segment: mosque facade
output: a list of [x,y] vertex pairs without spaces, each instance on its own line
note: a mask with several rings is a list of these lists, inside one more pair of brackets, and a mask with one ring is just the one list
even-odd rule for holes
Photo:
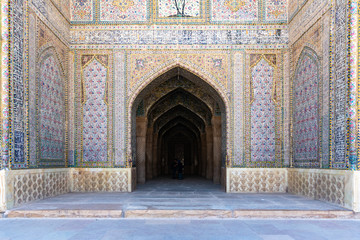
[[287,192],[325,201],[360,212],[359,103],[359,8],[357,0],[86,0],[1,0],[1,109],[0,210],[3,211],[28,202],[70,192],[136,192],[136,186],[157,177],[172,175],[174,160],[182,161],[185,176],[201,176],[221,185],[227,193],[282,193]]

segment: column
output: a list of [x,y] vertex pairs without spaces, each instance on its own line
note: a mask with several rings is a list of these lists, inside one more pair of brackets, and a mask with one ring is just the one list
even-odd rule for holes
[[212,118],[213,134],[213,182],[217,184],[220,183],[221,169],[221,156],[222,154],[221,149],[222,145],[221,138],[221,117],[219,116],[215,116]]
[[158,165],[159,160],[158,153],[158,133],[153,133],[153,148],[152,153],[153,151],[153,156],[152,161],[153,177],[158,177],[159,173],[158,168],[159,170]]
[[205,133],[201,133],[201,158],[200,163],[201,163],[199,167],[200,171],[199,172],[201,177],[206,177],[206,173],[207,153],[207,149],[206,133],[204,132]]
[[145,172],[146,167],[145,164],[145,159],[146,143],[146,139],[147,121],[146,117],[137,117],[136,120],[136,161],[137,175],[137,179],[138,183],[145,183],[146,179],[144,178],[146,177]]
[[153,174],[153,166],[152,168],[153,160],[153,153],[152,155],[153,147],[152,145],[153,141],[153,129],[152,127],[148,127],[147,129],[146,140],[146,179],[151,179],[154,177]]
[[213,177],[213,129],[211,125],[207,125],[209,126],[206,126],[206,145],[207,152],[206,157],[207,155],[206,164],[206,178],[208,179],[212,179]]

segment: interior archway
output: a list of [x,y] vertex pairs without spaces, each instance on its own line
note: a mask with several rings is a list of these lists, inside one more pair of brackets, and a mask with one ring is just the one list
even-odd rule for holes
[[142,184],[147,180],[162,176],[171,176],[173,169],[174,159],[181,159],[184,176],[200,176],[211,180],[215,183],[220,183],[221,175],[221,168],[224,164],[226,153],[226,132],[222,130],[226,128],[226,115],[225,104],[217,91],[204,80],[182,68],[176,67],[158,77],[142,90],[136,98],[132,106],[132,138],[133,162],[137,170],[137,181]]

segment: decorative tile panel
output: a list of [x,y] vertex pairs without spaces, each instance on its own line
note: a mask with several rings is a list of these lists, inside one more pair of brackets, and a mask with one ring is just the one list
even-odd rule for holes
[[283,160],[282,157],[282,146],[283,142],[282,131],[283,120],[282,111],[282,72],[281,74],[282,58],[280,52],[274,51],[260,52],[262,51],[249,51],[246,55],[246,69],[244,94],[245,96],[244,107],[244,127],[245,157],[246,161],[243,167],[282,167]]
[[148,20],[148,11],[147,0],[99,0],[100,10],[100,21],[105,22],[119,22],[117,23],[126,22],[143,22]]
[[24,41],[26,25],[25,24],[25,8],[27,4],[27,1],[12,1],[11,14],[13,20],[11,22],[11,47],[12,51],[11,60],[11,77],[12,101],[11,105],[12,115],[12,121],[11,125],[12,133],[12,146],[11,159],[13,168],[23,168],[27,167],[27,163],[25,154],[25,134],[24,121],[26,114],[24,107],[25,103],[25,94],[24,77],[25,73],[24,66],[24,58],[28,56],[24,53],[25,50]]
[[40,145],[40,161],[50,162],[54,161],[58,161],[57,165],[64,165],[65,135],[65,96],[64,81],[61,76],[61,71],[53,55],[50,55],[44,60],[40,66],[39,87],[38,93],[39,95],[39,123]]
[[[82,101],[83,107],[83,116],[82,120],[83,124],[82,131],[83,136],[82,141],[83,146],[82,161],[87,162],[108,162],[107,149],[107,121],[108,123],[107,115],[108,105],[107,107],[108,100],[106,95],[107,79],[108,70],[106,65],[95,58],[96,59],[91,60],[85,64],[83,72],[83,83],[82,87],[83,91]],[[82,62],[85,59],[83,55]]]
[[264,4],[265,4],[265,16],[266,22],[287,22],[287,8],[288,0],[266,0]]
[[275,70],[273,66],[262,57],[260,60],[252,69],[251,96],[252,94],[251,105],[251,161],[258,162],[273,162],[276,158],[276,142],[275,125],[276,121],[275,117],[276,107],[275,109],[274,91],[275,87],[274,76]]
[[319,86],[321,83],[320,74],[319,70],[320,66],[317,55],[312,50],[305,48],[298,62],[293,82],[293,98],[294,96],[293,105],[294,108],[293,113],[293,141],[294,163],[296,167],[320,167],[319,156],[319,131],[320,127],[319,118]]
[[234,57],[234,105],[233,109],[234,113],[234,137],[233,160],[233,165],[237,166],[241,166],[243,164],[244,158],[244,110],[243,112],[244,106],[244,76],[244,53],[236,53]]
[[71,0],[71,20],[74,21],[89,21],[93,20],[94,14],[94,4],[95,0]]
[[221,23],[227,22],[236,23],[257,22],[259,19],[259,0],[211,0],[211,21]]
[[348,163],[347,156],[347,120],[348,116],[347,112],[348,104],[348,69],[349,65],[348,56],[348,42],[349,8],[347,0],[336,0],[334,16],[333,20],[335,25],[332,33],[334,54],[333,63],[331,67],[333,69],[332,73],[333,81],[332,88],[333,86],[332,104],[333,102],[331,121],[333,123],[332,130],[332,149],[331,160],[332,168],[341,168],[339,169],[347,168]]
[[206,50],[207,49],[228,49],[233,48],[276,49],[288,47],[288,30],[286,26],[268,26],[252,25],[227,27],[221,26],[184,26],[180,25],[176,26],[159,25],[155,26],[122,26],[118,25],[113,27],[103,26],[99,26],[94,29],[90,26],[73,26],[71,32],[71,39],[70,43],[74,44],[73,48],[83,48],[87,49],[92,48],[114,48],[127,49],[154,48],[157,46],[161,49],[177,49],[181,48],[186,49],[193,48]]

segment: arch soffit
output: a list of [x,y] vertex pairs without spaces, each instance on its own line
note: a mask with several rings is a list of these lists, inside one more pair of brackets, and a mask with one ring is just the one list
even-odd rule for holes
[[160,128],[173,119],[179,117],[181,117],[194,120],[193,121],[194,125],[198,126],[202,133],[204,130],[206,125],[202,118],[201,119],[198,115],[184,107],[180,105],[177,106],[171,109],[159,117],[154,123],[154,130],[160,129]]
[[168,140],[180,134],[192,140],[195,145],[198,139],[196,136],[196,134],[186,127],[182,125],[178,125],[180,126],[175,126],[168,131],[167,134],[165,134],[161,136],[159,136],[161,142],[162,139],[167,140]]
[[162,127],[159,132],[159,136],[164,135],[172,128],[179,125],[182,125],[186,127],[193,132],[197,137],[197,139],[200,135],[200,129],[198,129],[198,127],[189,121],[185,120],[187,119],[175,118]]
[[150,122],[154,121],[158,118],[164,113],[177,106],[180,105],[192,111],[201,117],[205,122],[210,123],[212,114],[211,111],[207,106],[202,100],[197,98],[191,94],[183,90],[175,90],[165,96],[153,105],[153,107],[149,110],[148,115],[148,121]]
[[53,56],[59,69],[61,74],[61,78],[64,82],[65,76],[65,69],[60,59],[59,55],[56,50],[56,49],[53,45],[48,43],[41,47],[38,52],[40,52],[39,53],[36,59],[37,59],[37,63],[36,67],[37,71],[37,77],[38,77],[41,70],[40,67],[46,59],[47,59],[52,56]]
[[201,131],[201,130],[200,126],[197,125],[191,121],[181,116],[177,117],[176,117],[170,120],[165,124],[161,126],[159,126],[159,135],[164,131],[169,128],[169,127],[180,123],[184,125],[185,125],[191,129],[192,129],[196,130],[199,135]]
[[295,70],[293,79],[295,80],[296,77],[298,73],[299,69],[299,65],[302,59],[306,56],[308,56],[313,60],[317,67],[318,71],[318,79],[320,76],[320,69],[321,71],[320,64],[321,60],[319,56],[314,49],[308,46],[305,46],[302,50],[297,61]]
[[157,86],[152,89],[149,94],[144,97],[144,104],[145,114],[147,114],[157,101],[171,92],[177,89],[183,89],[204,102],[210,110],[210,111],[214,113],[215,99],[204,91],[198,86],[194,83],[186,79],[181,76],[181,78],[171,78]]
[[137,104],[136,100],[139,101],[138,97],[142,98],[141,94],[146,87],[150,87],[152,84],[157,85],[165,80],[160,78],[166,77],[166,80],[170,78],[176,76],[177,70],[174,76],[170,75],[166,73],[171,73],[171,70],[175,69],[180,68],[180,70],[185,70],[185,74],[187,72],[192,74],[202,81],[198,83],[204,82],[211,87],[210,89],[214,95],[216,101],[218,101],[221,108],[224,108],[227,115],[230,113],[230,105],[228,95],[228,93],[220,87],[216,85],[214,81],[208,79],[213,79],[197,68],[189,66],[189,64],[180,59],[174,59],[169,61],[167,66],[162,66],[155,70],[154,70],[152,75],[147,78],[147,80],[138,85],[135,90],[131,91],[131,95],[128,104],[130,110]]

